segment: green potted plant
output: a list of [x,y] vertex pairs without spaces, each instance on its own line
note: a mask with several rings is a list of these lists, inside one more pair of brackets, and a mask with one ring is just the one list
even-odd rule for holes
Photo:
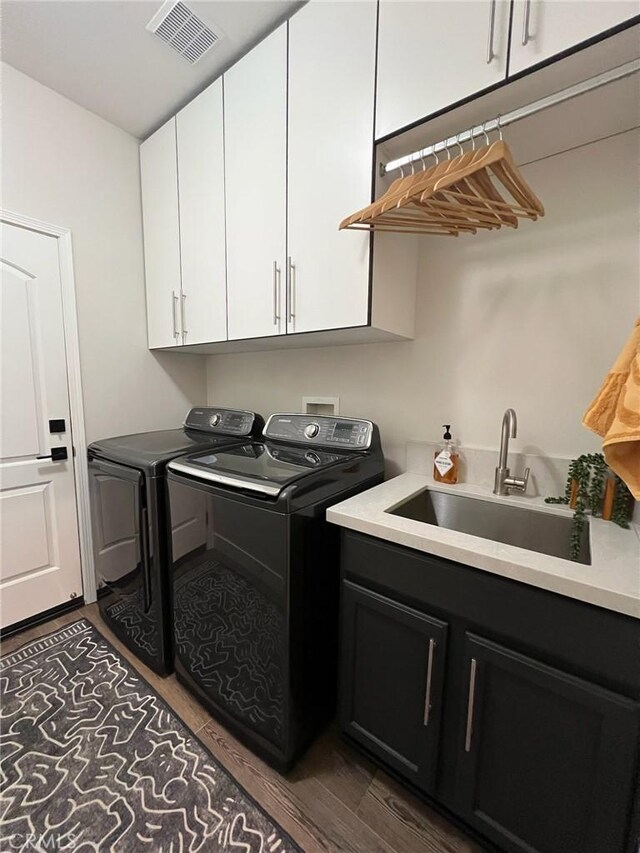
[[625,483],[613,472],[608,467],[603,455],[599,453],[581,455],[570,462],[564,496],[544,498],[546,503],[571,505],[574,510],[570,549],[572,559],[577,559],[587,510],[594,516],[601,516],[606,493],[610,489],[614,492],[610,512],[610,520],[624,528],[628,528],[633,502],[633,498]]

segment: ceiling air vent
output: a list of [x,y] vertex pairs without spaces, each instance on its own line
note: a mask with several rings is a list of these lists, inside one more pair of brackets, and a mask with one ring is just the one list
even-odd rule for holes
[[192,64],[197,62],[223,35],[220,31],[216,32],[210,26],[206,24],[181,0],[167,0],[145,27],[170,46]]

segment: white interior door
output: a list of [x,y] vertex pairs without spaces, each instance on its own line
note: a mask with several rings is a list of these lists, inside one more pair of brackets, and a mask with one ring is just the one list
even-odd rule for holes
[[[1,273],[0,401],[1,405],[0,456],[0,625],[4,628],[61,604],[82,593],[81,571],[72,450],[72,439],[67,381],[61,290],[57,239],[15,226],[2,224]],[[68,457],[64,462],[38,458],[66,446]],[[64,432],[51,432],[50,420],[64,420]]]
[[229,340],[276,335],[285,331],[284,320],[285,309],[283,292],[286,234],[286,168],[287,30],[284,24],[238,62],[224,75],[227,247],[228,333]]

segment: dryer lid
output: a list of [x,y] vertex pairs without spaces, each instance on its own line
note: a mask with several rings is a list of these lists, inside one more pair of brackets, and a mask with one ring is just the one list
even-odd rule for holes
[[177,456],[184,454],[239,441],[229,436],[218,436],[200,432],[177,429],[127,435],[100,440],[91,444],[89,448],[92,454],[108,460],[138,467],[157,466]]

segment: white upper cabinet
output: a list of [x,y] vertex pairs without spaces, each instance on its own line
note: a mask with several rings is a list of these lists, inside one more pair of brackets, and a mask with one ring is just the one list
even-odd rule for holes
[[323,2],[311,0],[289,22],[288,202],[288,252],[289,258],[287,332],[299,332],[364,325],[368,322],[369,294],[369,235],[361,232],[338,232],[339,221],[368,202],[371,196],[375,68],[376,2]]
[[181,282],[176,149],[176,122],[174,117],[142,144],[140,151],[143,210],[145,268],[147,297],[148,341],[150,348],[174,346],[180,343],[179,316],[179,303]]
[[287,342],[316,340],[329,329],[336,341],[412,336],[417,250],[406,236],[338,230],[339,222],[371,199],[374,143],[506,81],[508,77],[554,57],[640,15],[639,0],[379,0],[311,0],[140,146],[149,347],[157,348],[193,345],[228,351],[264,347],[256,339],[312,333]]
[[377,140],[506,79],[510,1],[506,0],[476,0],[428,2],[406,2],[402,0],[381,0],[379,15],[376,125]]
[[226,179],[228,325],[229,339],[260,337],[285,333],[284,281],[286,257],[286,129],[287,95],[287,25],[279,28],[224,74]]
[[218,79],[177,115],[177,141],[182,287],[179,316],[183,343],[191,344],[224,340],[227,336],[226,297],[224,166],[223,107],[222,79]]
[[579,2],[572,0],[515,0],[514,5],[511,54],[509,74],[515,74],[596,36],[618,25],[640,13],[640,0],[583,0]]

